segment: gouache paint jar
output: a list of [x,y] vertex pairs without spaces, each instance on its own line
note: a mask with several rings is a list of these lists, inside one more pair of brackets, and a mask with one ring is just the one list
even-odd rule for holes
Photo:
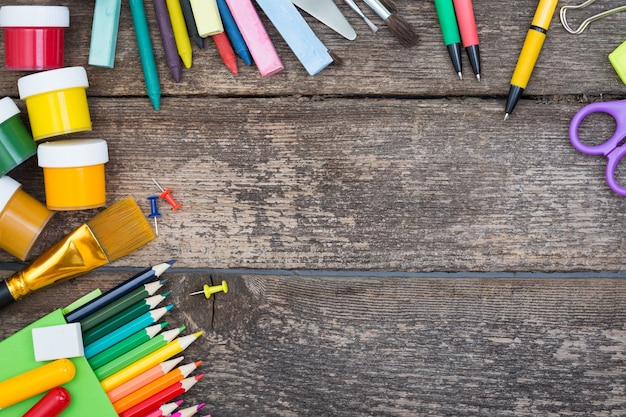
[[63,67],[64,55],[64,33],[70,22],[69,8],[64,6],[47,6],[34,5],[30,6],[0,6],[0,26],[4,31],[5,66],[6,70],[31,71],[49,70]]
[[66,134],[91,130],[92,126],[87,99],[86,90],[89,85],[86,70],[82,67],[68,67],[31,74],[18,79],[18,88],[20,99],[25,101],[30,122],[32,134],[35,141]]
[[43,168],[44,183],[47,207],[52,210],[78,210],[95,208],[104,206],[106,202],[105,170],[104,166],[108,159],[108,150],[106,141],[99,139],[72,139],[47,142],[39,144],[37,152],[39,166]]
[[6,175],[0,178],[0,247],[21,260],[25,260],[34,243],[54,213],[48,209],[40,202],[22,190],[21,184]]
[[36,143],[20,118],[20,110],[9,96],[0,100],[0,176],[4,175],[36,153]]

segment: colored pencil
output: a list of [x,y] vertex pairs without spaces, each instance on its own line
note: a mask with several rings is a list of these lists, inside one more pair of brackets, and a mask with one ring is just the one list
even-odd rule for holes
[[148,341],[158,334],[161,330],[167,326],[168,322],[166,321],[161,323],[149,326],[139,331],[115,344],[87,360],[93,370],[102,366],[138,346]]
[[202,362],[202,361],[195,362],[183,365],[171,371],[114,403],[113,406],[118,414],[127,410],[159,392],[173,384],[182,380],[189,376]]
[[154,280],[167,270],[175,261],[174,260],[163,263],[147,268],[120,284],[110,290],[106,291],[103,295],[97,298],[68,314],[65,318],[68,323],[81,321],[85,318],[132,291],[149,282]]
[[179,407],[183,403],[182,399],[175,402],[167,403],[163,405],[157,409],[144,415],[143,417],[167,417]]
[[223,62],[230,71],[230,72],[237,75],[238,71],[235,53],[225,32],[222,32],[212,36],[214,42],[220,56]]
[[139,417],[159,406],[158,405],[177,397],[189,391],[205,374],[201,374],[193,377],[189,377],[170,386],[149,398],[134,406],[124,412],[119,414],[119,417]]
[[163,279],[163,280],[151,282],[143,285],[133,290],[110,303],[84,318],[79,320],[81,324],[81,328],[83,332],[87,331],[111,317],[134,304],[146,298],[155,294],[167,281],[167,279]]
[[149,297],[134,304],[110,318],[99,324],[95,327],[87,331],[83,331],[83,344],[88,345],[116,329],[121,327],[134,319],[156,307],[169,295],[169,291],[165,293]]
[[185,328],[184,326],[170,330],[156,336],[150,340],[142,344],[111,361],[101,367],[94,370],[96,377],[101,380],[130,365],[140,359],[150,354],[160,348],[166,345],[179,335]]
[[192,50],[191,43],[187,29],[181,5],[180,0],[166,0],[167,6],[171,21],[178,53],[183,62],[184,66],[189,69],[192,65]]
[[170,415],[170,417],[190,417],[194,416],[197,412],[205,406],[205,403],[200,403],[200,404],[182,409]]
[[157,379],[166,374],[177,366],[185,357],[181,356],[176,358],[168,360],[158,364],[107,393],[109,400],[113,403],[117,401]]
[[235,51],[244,62],[248,66],[252,65],[253,61],[247,46],[240,31],[226,2],[226,0],[217,0],[217,4],[221,19],[226,33]]
[[185,329],[185,325],[176,329],[169,330],[158,335],[128,352],[116,358],[99,368],[94,370],[94,373],[99,380],[102,380],[107,377],[112,375],[118,371],[136,362],[140,359],[163,347],[176,338]]
[[84,350],[85,356],[88,359],[110,347],[135,333],[141,329],[154,324],[173,307],[173,305],[169,305],[148,312],[135,319],[105,336],[86,346]]
[[176,339],[149,355],[108,377],[101,381],[101,385],[106,393],[161,362],[170,358],[186,349],[192,343],[202,334],[202,330],[193,334],[181,337]]

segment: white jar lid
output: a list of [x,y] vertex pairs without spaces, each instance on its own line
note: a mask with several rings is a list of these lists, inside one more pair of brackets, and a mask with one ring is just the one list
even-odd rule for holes
[[65,6],[46,6],[29,5],[25,6],[4,6],[0,7],[0,27],[69,27],[70,23],[70,15],[69,8]]
[[16,192],[21,188],[21,184],[15,180],[5,175],[5,176],[0,177],[0,211],[4,210],[9,201]]
[[38,163],[39,167],[46,168],[62,168],[91,166],[101,164],[108,162],[108,149],[106,141],[101,139],[71,139],[67,140],[52,141],[39,144],[37,149]]
[[28,97],[46,92],[56,91],[70,88],[81,87],[87,88],[89,85],[86,71],[84,67],[76,66],[56,69],[35,73],[22,77],[18,79],[18,92],[22,100]]
[[0,100],[0,124],[3,123],[10,118],[20,113],[19,109],[10,97],[5,97]]

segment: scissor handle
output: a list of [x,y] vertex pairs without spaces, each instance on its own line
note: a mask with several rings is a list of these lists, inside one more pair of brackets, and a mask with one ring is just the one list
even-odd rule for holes
[[[626,137],[626,100],[619,100],[617,101],[591,103],[583,107],[575,114],[570,123],[569,132],[570,140],[575,149],[582,153],[592,155],[607,155],[616,148],[619,143]],[[587,145],[581,142],[578,135],[578,131],[581,123],[588,116],[594,113],[605,113],[613,117],[616,123],[615,131],[611,137],[604,142],[597,145]]]
[[617,194],[621,196],[626,196],[626,188],[620,185],[615,178],[615,172],[618,165],[620,161],[626,154],[626,146],[621,146],[617,148],[607,156],[607,161],[605,174],[607,183],[610,189]]

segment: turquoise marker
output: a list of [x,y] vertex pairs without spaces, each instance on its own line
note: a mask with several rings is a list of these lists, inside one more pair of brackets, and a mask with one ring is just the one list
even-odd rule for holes
[[110,68],[114,67],[121,4],[121,0],[96,0],[95,5],[92,26],[91,39],[88,64],[90,65]]
[[130,336],[142,329],[155,324],[160,318],[173,308],[173,305],[170,305],[153,310],[146,313],[117,329],[88,345],[84,349],[84,354],[87,360],[88,359]]
[[161,92],[159,79],[151,40],[149,32],[147,20],[144,7],[142,0],[129,0],[132,18],[134,27],[141,61],[143,70],[147,93],[156,111],[160,108],[160,98]]
[[217,5],[225,31],[235,51],[245,63],[246,65],[251,66],[253,62],[250,52],[230,10],[225,0],[217,0]]

